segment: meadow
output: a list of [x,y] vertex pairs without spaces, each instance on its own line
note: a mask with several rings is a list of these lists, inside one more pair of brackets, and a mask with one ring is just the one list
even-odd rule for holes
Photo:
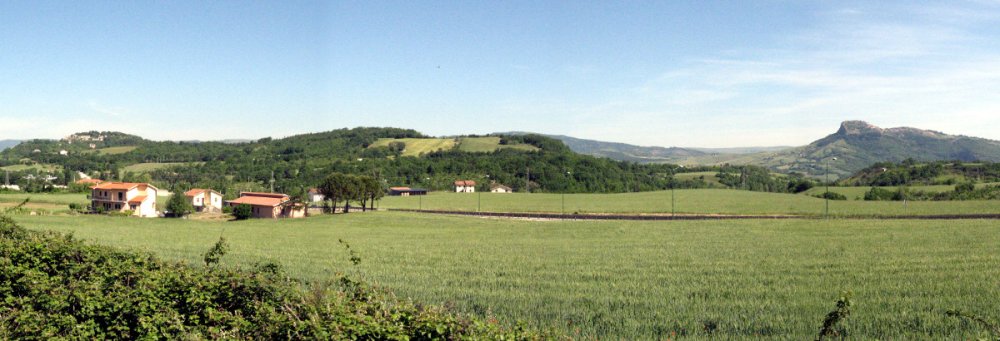
[[461,137],[459,138],[402,138],[398,139],[384,138],[378,140],[368,148],[384,146],[388,146],[392,142],[403,142],[406,146],[402,152],[402,156],[416,156],[441,150],[448,150],[457,149],[466,152],[490,152],[504,148],[511,148],[520,150],[533,151],[539,149],[534,146],[526,144],[500,145],[500,137]]
[[[474,315],[494,315],[506,321],[523,320],[534,326],[557,329],[579,338],[617,339],[714,338],[813,339],[841,291],[853,291],[855,303],[845,325],[849,339],[973,339],[984,335],[975,325],[945,316],[945,310],[957,308],[996,318],[1000,316],[1000,239],[996,238],[1000,220],[929,221],[840,219],[643,222],[629,221],[536,221],[443,216],[392,212],[370,212],[274,221],[212,222],[189,220],[122,218],[95,216],[16,216],[17,221],[27,228],[63,231],[92,242],[154,252],[162,257],[199,264],[204,253],[222,235],[232,246],[222,263],[230,267],[270,261],[282,263],[291,275],[308,280],[324,280],[339,271],[354,273],[420,302],[450,305]],[[348,241],[362,259],[358,267],[351,266],[339,239]]]
[[203,164],[203,162],[195,162],[191,163],[179,162],[156,162],[152,163],[143,163],[133,164],[122,168],[122,172],[143,173],[150,172],[156,170],[169,167],[186,165],[187,164]]
[[[679,189],[674,192],[666,191],[614,194],[586,194],[506,193],[459,193],[433,192],[428,196],[386,197],[378,204],[382,208],[393,208],[501,212],[610,213],[671,214],[672,195],[676,195],[672,203],[677,214],[746,214],[819,216],[825,214],[825,200],[801,194],[787,194],[718,189]],[[863,217],[872,216],[978,214],[1000,214],[1000,201],[914,201],[906,202],[872,201],[836,201],[830,200],[830,215]]]

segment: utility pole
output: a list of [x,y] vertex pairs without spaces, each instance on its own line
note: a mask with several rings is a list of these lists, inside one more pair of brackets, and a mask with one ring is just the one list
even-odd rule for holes
[[[830,160],[828,158],[826,161],[825,181],[826,179],[826,192],[824,196],[825,198],[825,216],[829,219],[829,196],[830,198],[829,189],[829,177],[830,173],[829,168],[829,164]],[[835,157],[831,159],[835,161],[838,159]]]
[[530,167],[526,167],[526,179],[525,192],[530,193]]
[[274,184],[275,180],[274,177],[274,173],[275,172],[271,171],[271,177],[269,182],[270,184],[270,192],[273,193],[274,193]]
[[9,180],[9,170],[5,170],[5,185],[8,186],[10,185]]

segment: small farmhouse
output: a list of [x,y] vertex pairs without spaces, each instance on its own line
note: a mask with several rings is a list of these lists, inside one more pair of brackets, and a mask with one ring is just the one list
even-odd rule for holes
[[394,196],[401,196],[422,195],[426,195],[428,190],[422,189],[414,189],[407,187],[390,187],[387,195]]
[[316,188],[311,188],[308,192],[309,199],[311,203],[320,203],[324,201],[325,200],[325,196]]
[[219,192],[209,189],[199,189],[192,189],[184,193],[197,212],[221,212],[223,197]]
[[476,182],[471,180],[459,180],[454,182],[455,190],[456,193],[471,193],[475,192],[475,188]]
[[498,184],[492,184],[490,190],[493,193],[510,193],[512,192],[512,188],[504,185]]
[[143,217],[157,217],[156,205],[157,195],[160,190],[151,184],[145,183],[106,182],[95,185],[92,189],[91,198],[91,208],[96,211],[100,210],[108,212],[115,211],[120,212],[133,211],[132,215]]
[[291,204],[289,195],[278,193],[269,193],[241,192],[239,198],[227,202],[229,206],[234,207],[243,204],[247,204],[251,206],[252,210],[252,217],[257,218],[299,218],[304,217],[305,209],[302,205]]

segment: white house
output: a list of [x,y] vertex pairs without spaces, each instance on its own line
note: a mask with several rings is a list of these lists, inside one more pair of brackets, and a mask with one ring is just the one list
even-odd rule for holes
[[490,191],[493,193],[510,193],[512,192],[512,188],[504,185],[498,184],[492,184],[491,187]]
[[199,189],[192,189],[184,193],[185,195],[191,202],[197,212],[221,212],[223,203],[223,197],[219,192],[209,189]]
[[325,200],[325,196],[319,192],[320,191],[316,188],[311,188],[308,192],[308,197],[310,202],[313,203],[319,203],[324,201]]
[[469,180],[459,180],[454,182],[455,190],[456,193],[475,193],[475,185],[476,185],[475,181]]
[[91,208],[95,211],[99,209],[107,212],[114,211],[123,212],[131,210],[133,215],[141,217],[157,217],[156,202],[159,189],[150,184],[144,183],[105,182],[92,187],[91,201],[92,199]]

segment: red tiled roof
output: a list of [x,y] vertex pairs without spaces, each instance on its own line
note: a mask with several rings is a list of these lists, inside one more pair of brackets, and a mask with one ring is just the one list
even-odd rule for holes
[[412,189],[408,187],[407,187],[390,187],[390,190],[399,191],[407,191]]
[[144,184],[136,183],[112,182],[104,182],[106,183],[101,183],[96,186],[92,187],[93,189],[110,190],[129,190],[133,188],[137,187]]
[[475,186],[476,182],[471,180],[457,180],[459,181],[455,181],[454,184],[456,186]]
[[185,196],[192,196],[192,197],[205,192],[207,191],[205,189],[201,189],[195,188],[184,192]]
[[234,204],[246,204],[260,206],[264,206],[273,207],[278,206],[288,200],[284,198],[265,197],[257,196],[244,196],[228,202]]
[[240,195],[241,197],[250,196],[257,197],[280,198],[286,198],[290,197],[286,194],[278,193],[274,193],[252,192],[241,192]]
[[128,201],[128,203],[133,204],[140,204],[146,200],[147,196],[137,196],[132,199]]

